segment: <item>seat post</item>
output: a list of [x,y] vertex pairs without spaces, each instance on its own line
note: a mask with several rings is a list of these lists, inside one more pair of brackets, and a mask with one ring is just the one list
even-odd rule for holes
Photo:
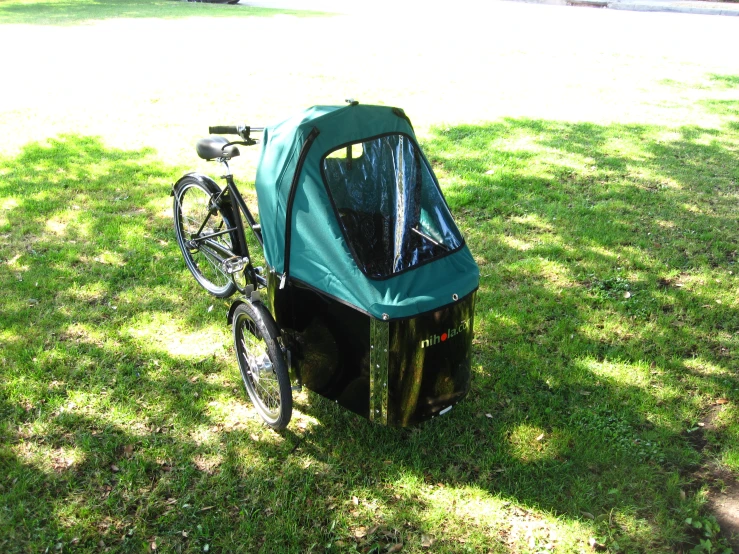
[[218,158],[218,162],[223,166],[225,172],[223,176],[222,177],[228,181],[232,176],[229,165],[228,164],[226,158]]

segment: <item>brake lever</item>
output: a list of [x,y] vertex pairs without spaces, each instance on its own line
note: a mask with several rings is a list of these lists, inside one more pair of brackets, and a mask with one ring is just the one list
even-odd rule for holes
[[229,142],[225,144],[222,146],[222,150],[227,147],[233,145],[240,145],[249,146],[253,145],[258,144],[258,140],[253,139],[249,138],[248,140],[244,141],[235,141]]

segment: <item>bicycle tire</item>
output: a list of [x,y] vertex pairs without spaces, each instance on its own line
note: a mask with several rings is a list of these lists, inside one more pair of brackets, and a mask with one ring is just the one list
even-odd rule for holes
[[[237,288],[230,276],[222,267],[220,261],[223,257],[216,252],[215,248],[219,248],[232,252],[237,241],[235,232],[230,232],[199,243],[195,246],[190,242],[196,232],[197,233],[208,214],[212,199],[221,192],[216,184],[193,177],[187,176],[178,182],[174,189],[174,200],[173,205],[175,234],[187,267],[200,285],[211,294],[219,298],[226,298],[234,294]],[[234,227],[229,217],[217,207],[208,219],[208,227],[203,231],[214,233]]]
[[247,392],[258,412],[266,424],[276,430],[284,429],[289,423],[292,413],[292,395],[287,366],[278,339],[279,331],[269,311],[260,303],[253,303],[246,301],[236,307],[233,317],[233,334],[239,369]]

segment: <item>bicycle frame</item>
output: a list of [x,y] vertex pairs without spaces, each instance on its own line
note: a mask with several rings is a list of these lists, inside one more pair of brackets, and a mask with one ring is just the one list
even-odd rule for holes
[[[214,210],[210,211],[208,216],[202,222],[196,234],[196,238],[190,239],[191,244],[205,243],[207,249],[200,250],[207,256],[214,253],[216,257],[214,262],[226,267],[230,262],[235,266],[246,261],[243,270],[247,282],[242,288],[235,276],[243,271],[242,270],[228,271],[230,278],[240,293],[244,293],[247,286],[251,284],[255,288],[267,286],[267,279],[259,273],[258,269],[253,266],[247,241],[243,217],[262,248],[263,240],[260,226],[249,209],[238,189],[226,160],[220,158],[219,162],[223,165],[225,172],[222,176],[226,183],[226,187],[222,189],[220,194],[212,198],[213,205],[221,210],[231,223],[231,227],[221,230],[216,233],[200,236]],[[228,233],[235,233],[235,239],[232,251],[212,239]],[[200,177],[210,180],[205,176]]]
[[[222,177],[226,182],[226,187],[215,201],[224,210],[229,210],[234,225],[238,243],[239,252],[234,254],[249,259],[244,272],[250,282],[256,289],[258,285],[267,286],[266,278],[258,273],[252,263],[246,237],[242,215],[248,223],[251,231],[263,249],[263,239],[260,226],[246,204],[236,185],[227,162],[223,160],[219,160],[226,172]],[[242,294],[245,288],[241,288],[234,277],[235,273],[231,273],[232,280]]]

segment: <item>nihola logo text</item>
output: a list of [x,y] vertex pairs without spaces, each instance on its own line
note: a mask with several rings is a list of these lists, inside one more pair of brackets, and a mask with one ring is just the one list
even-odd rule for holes
[[450,329],[440,335],[433,335],[427,339],[421,341],[421,348],[426,348],[445,342],[469,329],[471,320],[467,319],[458,326]]

